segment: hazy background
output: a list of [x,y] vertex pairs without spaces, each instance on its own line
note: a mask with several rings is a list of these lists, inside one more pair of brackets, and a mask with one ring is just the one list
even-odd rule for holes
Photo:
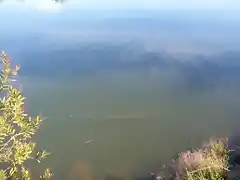
[[[239,11],[240,3],[234,0],[202,1],[181,0],[155,1],[134,0],[130,2],[123,0],[108,1],[104,0],[100,1],[94,0],[83,1],[69,0],[62,4],[56,4],[49,0],[28,0],[23,2],[15,1],[3,1],[0,5],[0,48],[6,51],[13,62],[21,65],[19,81],[27,98],[26,110],[31,114],[36,115],[40,113],[49,118],[44,123],[37,139],[40,145],[47,148],[52,154],[45,165],[53,168],[56,179],[69,179],[68,175],[78,171],[84,180],[103,178],[107,175],[118,176],[126,179],[133,175],[141,176],[158,169],[161,163],[167,162],[180,151],[193,147],[199,146],[201,142],[213,136],[226,136],[239,129],[240,99],[239,93],[240,87],[240,34],[240,15]],[[89,144],[84,143],[91,140]]]

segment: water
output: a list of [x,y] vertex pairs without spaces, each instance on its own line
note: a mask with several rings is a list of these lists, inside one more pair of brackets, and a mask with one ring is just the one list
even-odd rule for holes
[[27,110],[34,114],[41,113],[48,118],[44,123],[38,137],[40,145],[47,148],[52,154],[45,164],[54,169],[56,179],[65,179],[68,174],[73,174],[72,170],[78,172],[87,179],[93,177],[103,177],[108,174],[125,178],[139,173],[146,174],[150,171],[155,170],[164,162],[168,162],[177,152],[193,147],[198,147],[203,141],[213,136],[224,136],[229,134],[234,128],[239,126],[239,115],[240,99],[236,90],[225,87],[219,87],[213,90],[206,90],[199,92],[173,88],[166,80],[165,76],[154,77],[142,72],[112,72],[110,73],[102,73],[97,76],[85,77],[73,79],[51,79],[24,77],[19,81],[23,84],[25,94],[27,98]]
[[[71,8],[68,4],[59,12],[39,11],[23,4],[17,6],[7,5],[5,1],[0,7],[0,21],[5,25],[1,28],[0,39],[0,47],[7,51],[14,63],[19,63],[22,67],[19,81],[22,85],[23,92],[26,97],[26,109],[29,114],[36,115],[43,114],[46,118],[36,139],[40,147],[44,147],[53,154],[39,167],[51,167],[54,172],[54,179],[59,180],[70,179],[70,176],[80,176],[82,180],[103,179],[107,176],[119,177],[128,180],[133,176],[147,175],[149,171],[157,171],[162,163],[168,162],[179,152],[194,147],[200,146],[203,141],[215,136],[220,137],[229,135],[239,127],[240,109],[240,86],[239,19],[236,11],[220,10],[173,10],[169,9],[161,10],[116,9],[88,9],[80,11],[77,7]],[[40,171],[33,163],[34,174]]]

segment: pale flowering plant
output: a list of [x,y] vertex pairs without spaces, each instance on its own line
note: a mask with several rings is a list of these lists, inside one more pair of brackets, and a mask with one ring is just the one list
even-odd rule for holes
[[202,148],[190,151],[187,151],[179,154],[179,156],[175,162],[174,160],[174,166],[176,174],[176,180],[225,180],[229,171],[229,150],[224,140],[210,140],[210,142]]

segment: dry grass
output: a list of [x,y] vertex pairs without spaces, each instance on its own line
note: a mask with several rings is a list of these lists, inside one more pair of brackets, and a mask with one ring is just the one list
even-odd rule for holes
[[174,162],[174,166],[176,173],[176,180],[222,180],[226,179],[228,171],[228,151],[229,151],[226,144],[221,140],[211,140],[209,144],[201,149],[190,151],[184,152],[179,155],[178,159]]

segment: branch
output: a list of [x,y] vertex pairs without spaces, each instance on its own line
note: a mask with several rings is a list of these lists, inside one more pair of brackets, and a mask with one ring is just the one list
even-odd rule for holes
[[17,137],[23,134],[24,133],[19,133],[17,134],[16,134],[10,138],[7,142],[3,144],[0,150],[0,152],[3,151],[4,148],[13,140]]
[[214,165],[216,167],[218,167],[227,171],[231,171],[229,169],[219,165],[213,164],[213,166],[211,166],[209,166],[195,170],[188,172],[192,174],[193,174],[200,171],[213,168]]

